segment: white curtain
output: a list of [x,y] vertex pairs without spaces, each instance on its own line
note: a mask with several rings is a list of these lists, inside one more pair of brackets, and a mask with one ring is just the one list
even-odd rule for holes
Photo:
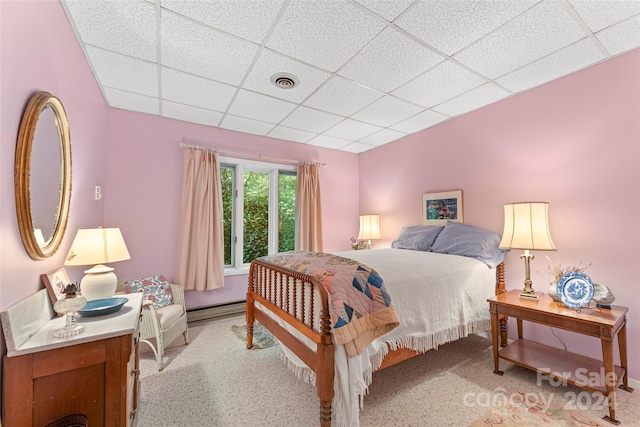
[[318,252],[322,252],[322,227],[321,204],[321,198],[319,174],[319,165],[315,164],[301,163],[298,167],[296,185],[296,232],[297,238],[295,246],[296,250],[302,250]]
[[196,290],[200,291],[220,288],[224,286],[224,239],[222,201],[219,160],[215,152],[205,150],[185,149],[180,222],[178,242],[176,281],[184,286],[186,290]]

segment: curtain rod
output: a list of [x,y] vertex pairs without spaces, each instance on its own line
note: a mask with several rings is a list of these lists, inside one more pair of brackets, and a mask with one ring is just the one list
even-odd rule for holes
[[291,159],[264,156],[261,154],[257,154],[245,153],[208,146],[204,141],[200,141],[184,138],[183,138],[179,144],[179,148],[183,148],[214,152],[223,155],[238,157],[249,160],[255,160],[269,162],[273,162],[295,164],[304,164],[315,165],[321,167],[326,167],[326,163],[313,162]]

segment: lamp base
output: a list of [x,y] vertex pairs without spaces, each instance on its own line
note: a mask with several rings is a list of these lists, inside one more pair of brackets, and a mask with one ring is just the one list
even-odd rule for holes
[[81,294],[85,297],[87,301],[108,298],[113,296],[117,287],[117,278],[112,268],[104,265],[97,265],[92,268],[85,271],[86,274],[81,281],[80,288]]
[[533,292],[522,291],[520,294],[520,299],[524,299],[538,301],[540,297],[542,294],[542,292],[537,292],[533,291]]

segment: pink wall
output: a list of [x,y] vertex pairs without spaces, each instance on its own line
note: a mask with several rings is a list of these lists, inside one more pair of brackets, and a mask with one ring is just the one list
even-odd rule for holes
[[[104,153],[106,142],[106,105],[59,2],[48,1],[12,2],[0,1],[0,311],[43,288],[40,275],[62,265],[77,229],[90,224],[101,223],[103,215],[103,203],[91,201],[91,186],[104,181]],[[22,114],[31,95],[40,90],[48,91],[60,98],[65,108],[70,125],[73,167],[71,209],[67,231],[58,252],[54,256],[43,261],[34,261],[27,254],[20,239],[15,212],[13,179],[16,139]],[[79,280],[83,274],[79,268],[67,269],[71,280]],[[4,337],[0,341],[0,354],[6,354]]]
[[[1,134],[0,157],[0,228],[2,235],[0,250],[0,309],[4,309],[43,287],[39,275],[62,265],[77,229],[88,225],[102,223],[103,203],[92,201],[93,186],[104,182],[104,154],[106,142],[106,105],[62,8],[58,1],[31,2],[1,2],[1,98],[0,129]],[[31,94],[44,89],[60,98],[65,108],[70,126],[73,165],[71,210],[67,232],[58,253],[43,261],[34,261],[27,254],[22,244],[17,226],[14,199],[13,179],[16,139],[22,114]],[[68,270],[72,279],[81,277],[83,273]]]
[[[105,204],[105,226],[121,227],[132,259],[114,265],[119,278],[142,277],[163,272],[170,281],[174,275],[183,165],[183,149],[179,148],[179,142],[184,138],[205,142],[211,146],[249,154],[261,154],[266,157],[296,159],[326,163],[327,167],[320,170],[322,195],[324,251],[345,250],[349,249],[349,237],[358,232],[358,155],[247,134],[148,115],[113,109],[108,113],[108,119],[107,181],[103,189]],[[189,309],[245,300],[247,275],[226,276],[224,288],[205,292],[187,292],[186,298]]]
[[[631,377],[640,378],[637,356],[640,352],[640,300],[636,297],[640,277],[640,135],[640,50],[636,50],[561,79],[360,155],[360,210],[381,213],[381,227],[387,244],[405,225],[421,223],[421,193],[463,189],[465,223],[502,232],[503,204],[516,201],[549,201],[551,233],[558,252],[536,252],[531,268],[534,287],[546,292],[546,254],[563,265],[592,264],[586,272],[594,281],[608,285],[621,305],[629,306],[628,333]],[[600,345],[597,340],[559,331],[571,350],[600,358]],[[516,250],[506,260],[508,289],[522,288],[524,268]],[[539,340],[559,345],[547,327],[534,329],[531,333]]]

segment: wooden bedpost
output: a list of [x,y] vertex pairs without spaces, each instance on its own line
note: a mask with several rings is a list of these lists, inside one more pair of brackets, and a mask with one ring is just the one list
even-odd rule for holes
[[334,349],[331,332],[331,322],[329,313],[323,309],[320,315],[320,341],[317,345],[317,362],[319,369],[316,376],[317,391],[320,402],[320,425],[323,427],[331,427],[332,403],[334,395],[334,378],[335,374],[334,367]]
[[248,290],[246,296],[246,314],[247,332],[247,336],[246,345],[247,349],[252,349],[253,329],[253,325],[255,320],[254,315],[254,301],[253,297],[254,289],[254,264],[251,264],[248,279]]
[[[496,295],[502,294],[506,292],[505,275],[505,267],[504,263],[500,263],[497,267],[496,272]],[[499,315],[498,321],[499,325],[500,337],[500,346],[504,348],[507,344],[507,324],[508,316],[504,315]]]

